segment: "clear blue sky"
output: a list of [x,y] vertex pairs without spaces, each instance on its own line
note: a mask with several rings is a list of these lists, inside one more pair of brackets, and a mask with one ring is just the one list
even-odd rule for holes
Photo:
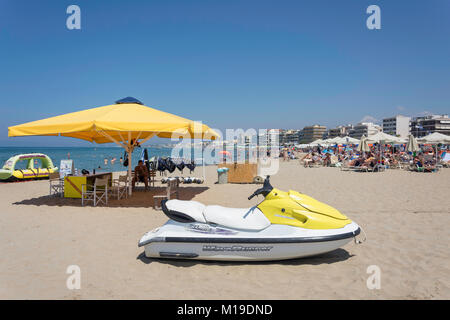
[[[214,128],[301,128],[306,125],[318,123],[331,127],[341,124],[356,123],[368,116],[378,119],[396,114],[450,113],[450,0],[416,1],[336,0],[284,1],[245,0],[197,1],[190,0],[170,1],[102,1],[98,0],[42,1],[0,0],[0,113],[0,145],[86,145],[78,140],[58,137],[7,138],[7,127],[60,114],[108,104],[126,96],[134,96],[148,105],[195,120],[201,120]],[[81,30],[67,30],[66,25],[66,9],[71,3],[81,7]],[[366,8],[372,4],[380,5],[382,30],[366,29]]]

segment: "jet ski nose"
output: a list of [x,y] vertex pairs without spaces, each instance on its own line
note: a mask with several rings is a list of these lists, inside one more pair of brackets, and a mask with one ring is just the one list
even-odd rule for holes
[[160,227],[159,227],[145,233],[141,238],[138,243],[138,247],[141,247],[146,245],[150,243],[151,242],[156,242],[157,239],[161,240],[161,237],[159,237],[158,239],[157,234],[160,229]]

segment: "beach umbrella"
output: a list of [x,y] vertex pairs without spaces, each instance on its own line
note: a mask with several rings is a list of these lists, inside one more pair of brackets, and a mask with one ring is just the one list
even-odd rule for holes
[[368,137],[367,139],[368,143],[393,143],[402,144],[406,142],[406,141],[401,138],[391,135],[387,134],[383,132],[379,132],[375,134]]
[[[226,157],[230,157],[230,160],[232,155],[229,151],[222,150],[218,152],[218,154]],[[225,160],[226,162],[226,159]]]
[[[123,147],[128,153],[128,175],[131,182],[131,156],[134,148],[155,136],[166,138],[170,138],[174,135],[178,138],[183,137],[212,140],[216,139],[220,136],[206,125],[159,110],[144,105],[138,99],[128,97],[117,101],[115,104],[83,110],[62,115],[9,127],[7,136],[63,136],[76,138],[98,143],[109,143],[113,142]],[[131,195],[131,183],[128,190]]]
[[360,142],[360,140],[347,136],[345,137],[343,137],[343,138],[345,142],[345,144],[349,144],[358,145]]
[[342,137],[336,137],[332,139],[332,143],[334,144],[341,145],[346,143],[346,140]]
[[426,144],[431,144],[435,146],[436,163],[437,163],[438,149],[438,145],[441,144],[450,144],[450,136],[445,135],[438,132],[435,132],[421,138],[417,139],[418,142]]
[[436,132],[435,132],[421,138],[416,139],[419,143],[438,144],[449,144],[450,142],[450,136],[446,135]]
[[330,145],[339,144],[341,143],[341,138],[339,137],[335,137],[333,138],[324,140]]
[[363,135],[359,143],[357,150],[362,153],[365,152],[369,152],[370,150],[369,146],[368,145],[367,139],[365,135]]
[[409,152],[413,153],[418,151],[419,149],[419,147],[417,141],[413,135],[411,133],[408,138],[408,141],[406,146],[406,150]]
[[383,157],[383,150],[382,145],[389,144],[402,144],[406,142],[402,139],[398,137],[384,133],[384,132],[380,131],[375,134],[368,137],[367,139],[369,143],[378,143],[379,145],[379,149],[381,156],[382,159]]
[[327,142],[324,141],[326,140],[318,139],[314,141],[309,144],[310,146],[314,146],[323,145]]

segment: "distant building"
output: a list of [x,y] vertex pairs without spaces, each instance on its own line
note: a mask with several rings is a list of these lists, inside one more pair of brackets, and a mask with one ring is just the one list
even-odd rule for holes
[[299,144],[301,140],[302,142],[304,135],[304,131],[303,130],[299,130],[298,137],[299,135],[299,140],[298,138]]
[[356,125],[354,127],[351,131],[349,135],[353,138],[359,139],[364,135],[367,137],[371,135],[375,134],[381,131],[383,131],[382,130],[381,126],[375,124],[370,122],[362,122],[364,123],[359,123]]
[[416,117],[410,120],[410,131],[413,136],[418,137],[422,137],[432,133],[437,132],[443,134],[450,135],[450,119],[448,115],[427,115],[429,116]]
[[307,126],[303,128],[303,135],[301,141],[300,139],[300,143],[310,143],[318,139],[323,139],[323,138],[326,133],[327,127],[316,124],[317,125]]
[[409,125],[411,118],[409,117],[404,116],[400,115],[395,115],[397,116],[383,119],[383,132],[387,133],[388,134],[405,138],[409,135],[409,131],[410,129]]
[[280,130],[279,139],[279,144],[282,145],[293,145],[298,144],[300,140],[301,130],[289,129],[291,130]]
[[331,129],[329,129],[327,134],[327,138],[344,137],[348,135],[353,128],[353,125],[349,124],[344,126],[342,125],[338,126],[338,127]]
[[282,130],[278,129],[270,129],[263,133],[258,134],[259,145],[273,146],[277,146],[280,145],[280,135]]

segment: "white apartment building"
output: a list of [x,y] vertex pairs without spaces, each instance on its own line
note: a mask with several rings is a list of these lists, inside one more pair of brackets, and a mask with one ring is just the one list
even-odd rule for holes
[[341,125],[335,128],[329,129],[328,131],[327,138],[344,137],[350,134],[351,130],[353,130],[353,125],[349,124],[347,125]]
[[384,132],[391,135],[398,136],[402,138],[406,138],[409,134],[410,130],[410,122],[411,118],[406,116],[398,115],[394,116],[396,117],[392,117],[383,119],[383,132]]
[[381,131],[383,131],[382,130],[381,126],[375,124],[370,122],[362,122],[364,123],[359,123],[353,127],[353,129],[350,133],[350,137],[354,138],[359,139],[364,135],[367,137],[371,135],[373,135]]

